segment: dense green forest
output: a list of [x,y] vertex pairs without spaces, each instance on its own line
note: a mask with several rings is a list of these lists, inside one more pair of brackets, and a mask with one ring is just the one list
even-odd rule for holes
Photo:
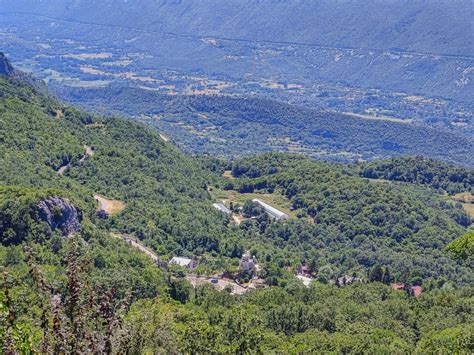
[[284,152],[303,153],[312,157],[328,159],[343,162],[378,159],[406,155],[421,155],[452,163],[473,166],[474,144],[472,139],[425,127],[383,120],[365,119],[324,110],[309,109],[276,101],[254,97],[236,97],[203,95],[195,96],[163,95],[157,92],[135,88],[120,88],[110,88],[94,89],[70,89],[62,95],[69,100],[100,112],[116,114],[123,113],[147,123],[170,136],[180,148],[190,153],[207,153],[217,156],[232,157],[273,151]]
[[460,235],[471,222],[462,207],[423,185],[399,185],[383,180],[372,181],[352,174],[351,167],[320,162],[301,157],[276,154],[269,154],[234,162],[232,166],[233,177],[239,178],[227,182],[223,188],[244,193],[254,192],[271,193],[281,193],[289,199],[299,218],[288,223],[273,223],[267,220],[257,220],[243,224],[251,237],[255,229],[259,230],[259,241],[263,255],[272,255],[283,264],[296,254],[317,269],[325,271],[322,276],[328,279],[339,275],[357,273],[362,276],[365,270],[380,264],[389,268],[393,280],[416,283],[433,278],[437,279],[443,274],[466,284],[472,284],[473,280],[468,268],[455,264],[443,251],[443,246]]
[[[471,222],[460,206],[449,200],[439,189],[452,193],[469,185],[436,185],[416,179],[408,183],[359,176],[369,166],[341,165],[283,154],[270,154],[233,161],[187,156],[165,141],[151,128],[124,119],[97,117],[61,104],[18,78],[0,77],[0,271],[0,345],[5,353],[24,352],[66,353],[92,350],[99,353],[204,352],[246,353],[251,352],[367,352],[388,353],[392,352],[473,352],[473,298],[472,253],[465,251],[463,238]],[[244,249],[258,257],[265,288],[235,295],[228,289],[218,292],[209,284],[194,288],[185,280],[186,270],[160,268],[147,256],[109,233],[129,234],[155,252],[163,262],[176,255],[193,257],[201,263],[196,272],[210,275],[235,273]],[[249,218],[238,225],[212,207],[216,191],[243,195],[264,193],[289,200],[293,217],[288,221],[272,221],[261,209],[247,208]],[[96,194],[123,202],[124,210],[105,216],[97,213]],[[302,263],[312,267],[314,280],[307,288],[294,275],[294,269]],[[421,297],[389,287],[393,281],[424,287]],[[432,162],[430,166],[440,181],[451,181],[445,167]],[[335,282],[336,278],[352,275],[360,281],[347,286]],[[70,233],[64,223],[79,223],[80,229]],[[221,176],[226,169],[232,169],[232,177]],[[408,169],[411,165],[399,163],[397,169]]]
[[[119,119],[98,119],[68,107],[60,108],[58,104],[41,95],[37,95],[27,86],[15,86],[3,78],[0,83],[3,96],[0,111],[2,122],[2,142],[0,180],[1,184],[29,187],[54,188],[64,190],[81,198],[91,206],[93,202],[93,194],[99,194],[124,201],[127,206],[121,215],[106,222],[109,227],[134,234],[164,252],[187,250],[220,250],[220,243],[226,234],[225,220],[212,209],[210,197],[206,190],[208,173],[202,167],[170,145],[165,143],[157,134],[143,126]],[[93,148],[95,155],[81,162],[85,144]],[[65,164],[70,164],[63,175],[58,174],[57,169]],[[94,208],[89,208],[90,217],[94,219]]]
[[474,171],[462,168],[419,156],[419,157],[398,158],[380,161],[361,165],[360,174],[361,176],[373,179],[380,179],[427,185],[435,189],[440,189],[450,194],[469,192],[474,192]]

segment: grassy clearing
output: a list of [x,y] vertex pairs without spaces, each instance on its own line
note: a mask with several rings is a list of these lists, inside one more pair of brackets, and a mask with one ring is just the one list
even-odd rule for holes
[[469,192],[462,192],[464,193],[459,193],[451,197],[451,199],[457,202],[461,203],[464,209],[470,217],[474,218],[474,194],[473,194]]
[[379,184],[391,184],[392,182],[388,180],[381,179],[377,179],[367,178],[367,179],[370,183]]
[[125,209],[126,205],[124,202],[117,200],[111,200],[99,195],[94,195],[94,197],[98,202],[98,208],[99,210],[103,210],[109,214],[110,215],[116,214],[119,213]]
[[464,193],[459,193],[453,196],[452,199],[454,199],[456,201],[464,203],[474,203],[474,196],[472,193],[468,192],[462,192]]
[[233,175],[232,176],[232,171],[230,170],[226,170],[225,172],[224,170],[223,177],[230,179],[235,179]]
[[464,209],[471,218],[474,218],[474,203],[462,203]]

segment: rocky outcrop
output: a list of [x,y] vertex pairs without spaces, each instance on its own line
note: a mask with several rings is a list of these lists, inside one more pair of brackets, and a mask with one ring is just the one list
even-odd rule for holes
[[50,198],[40,201],[37,206],[39,210],[39,218],[43,221],[47,223],[52,230],[60,229],[64,236],[68,236],[79,231],[83,216],[82,211],[74,206],[66,199],[58,197],[50,197]]
[[9,60],[4,53],[0,52],[0,77],[1,75],[17,80],[23,84],[31,87],[38,92],[46,96],[50,95],[47,88],[46,84],[42,80],[36,79],[33,75],[14,68]]
[[13,67],[10,62],[4,54],[5,53],[0,52],[0,75],[13,76],[15,72],[15,71]]

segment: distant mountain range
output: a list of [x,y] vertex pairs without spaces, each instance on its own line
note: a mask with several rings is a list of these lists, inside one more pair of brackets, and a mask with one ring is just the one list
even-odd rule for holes
[[170,135],[178,145],[193,153],[208,153],[232,156],[265,151],[288,151],[344,161],[383,158],[409,154],[418,154],[472,167],[474,124],[474,75],[473,10],[471,1],[342,1],[210,0],[154,1],[148,0],[108,1],[84,0],[0,1],[0,41],[21,69],[26,69],[48,82],[62,98],[110,113],[125,114],[143,120]]
[[[474,12],[471,0],[451,1],[399,0],[341,1],[323,0],[318,1],[280,0],[182,0],[178,1],[160,0],[49,0],[39,2],[28,0],[2,0],[3,12],[14,11],[57,17],[67,21],[75,21],[174,34],[185,37],[208,36],[246,41],[285,43],[382,51],[392,50],[451,56],[474,57],[474,49],[472,35],[472,19]],[[437,18],[436,27],[432,24]]]
[[[280,82],[299,82],[307,86],[311,83],[322,81],[357,87],[406,92],[467,102],[474,101],[473,71],[474,63],[473,21],[474,11],[471,1],[405,1],[395,0],[351,1],[209,0],[157,1],[153,0],[117,1],[78,0],[15,1],[1,0],[2,14],[0,21],[18,26],[20,37],[32,34],[71,41],[82,41],[91,49],[96,46],[110,50],[117,47],[117,55],[131,53],[142,56],[133,59],[141,70],[153,72],[163,68],[174,70],[200,71],[208,76],[227,76],[236,78],[265,76]],[[22,47],[33,49],[23,42]]]

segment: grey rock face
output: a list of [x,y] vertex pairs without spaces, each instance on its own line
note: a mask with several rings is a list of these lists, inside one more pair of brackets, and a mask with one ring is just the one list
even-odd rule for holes
[[66,237],[80,230],[80,225],[83,218],[82,211],[77,208],[67,200],[59,197],[51,197],[38,203],[39,215],[40,219],[48,224],[52,230],[60,229]]
[[0,52],[0,75],[12,76],[14,73],[14,68],[4,54],[5,53]]

